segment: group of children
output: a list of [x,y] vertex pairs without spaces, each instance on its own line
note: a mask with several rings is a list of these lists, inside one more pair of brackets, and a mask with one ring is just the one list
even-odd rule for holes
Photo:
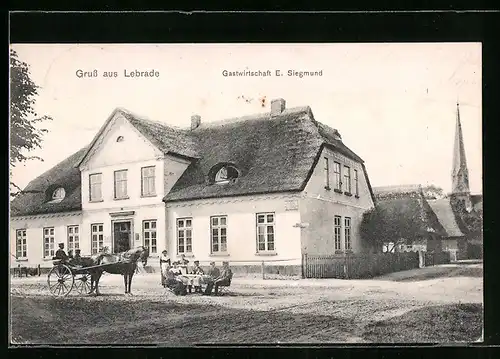
[[[165,249],[160,256],[161,278],[161,282],[164,287],[169,287],[177,285],[179,282],[175,277],[190,274],[196,275],[195,277],[189,278],[183,277],[182,282],[186,285],[188,293],[191,293],[194,286],[195,293],[202,293],[209,296],[215,286],[215,294],[217,294],[219,286],[229,285],[232,278],[232,273],[228,262],[223,262],[223,268],[222,272],[215,266],[215,262],[210,262],[210,268],[207,273],[201,268],[198,260],[193,261],[194,265],[191,271],[188,271],[188,261],[183,253],[180,260],[172,262],[168,256],[168,253]],[[202,290],[202,284],[208,284],[204,292]]]

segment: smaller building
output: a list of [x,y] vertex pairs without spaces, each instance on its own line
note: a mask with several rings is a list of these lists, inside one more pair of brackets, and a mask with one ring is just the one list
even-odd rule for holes
[[434,251],[442,251],[442,237],[446,235],[446,232],[426,199],[421,185],[399,185],[395,186],[373,187],[374,194],[376,199],[374,211],[370,218],[366,218],[374,228],[373,230],[378,238],[384,239],[382,246],[382,252]]
[[466,253],[466,239],[459,227],[449,198],[442,198],[444,199],[429,200],[429,204],[436,215],[440,223],[446,232],[442,239],[442,246],[444,251],[450,252],[450,257],[453,259],[459,259],[464,257],[464,253]]
[[[398,242],[391,238],[387,242],[393,244],[394,248],[403,250],[421,248],[425,245],[425,251],[440,250],[450,252],[450,259],[463,259],[482,258],[483,245],[482,232],[482,219],[483,213],[482,204],[483,198],[482,194],[471,195],[469,185],[469,175],[466,158],[460,119],[459,105],[457,103],[456,125],[451,176],[452,192],[443,199],[429,198],[424,194],[422,185],[403,185],[379,187],[372,188],[375,194],[379,225],[387,227],[392,234],[390,228],[399,227],[404,228],[406,234],[411,240],[406,239]],[[418,242],[418,237],[422,232],[421,224],[427,227],[427,231],[431,237],[427,238],[425,242]],[[385,245],[384,250],[390,250],[390,245]]]

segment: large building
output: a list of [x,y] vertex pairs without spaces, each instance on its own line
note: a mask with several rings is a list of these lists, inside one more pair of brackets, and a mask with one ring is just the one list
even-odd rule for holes
[[105,122],[90,144],[30,182],[23,192],[11,202],[10,240],[13,265],[50,267],[59,242],[64,242],[68,250],[81,249],[83,256],[96,253],[106,248],[115,253],[139,245],[149,247],[152,258],[149,262],[153,268],[158,266],[158,255],[165,248],[173,260],[182,254],[205,265],[212,261],[230,260],[233,268],[259,265],[260,261],[290,266],[300,271],[302,254],[328,254],[348,251],[359,252],[365,250],[358,231],[363,213],[374,206],[374,198],[363,160],[344,144],[338,131],[316,121],[309,107],[287,109],[282,98],[271,102],[271,112],[212,123],[203,123],[200,116],[192,116],[190,129],[182,129],[140,118],[123,109],[116,109]]

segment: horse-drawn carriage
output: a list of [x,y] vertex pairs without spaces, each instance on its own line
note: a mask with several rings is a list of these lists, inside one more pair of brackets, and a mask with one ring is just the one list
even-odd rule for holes
[[91,293],[92,286],[91,285],[91,275],[90,270],[96,268],[100,268],[104,270],[110,264],[105,264],[94,266],[85,267],[80,265],[74,265],[68,262],[65,262],[58,260],[54,262],[54,266],[48,274],[48,286],[51,293],[57,296],[67,296],[74,288],[80,294],[87,294]]
[[129,295],[133,275],[137,268],[137,261],[141,260],[144,266],[147,264],[148,250],[141,246],[122,253],[114,254],[101,253],[88,257],[83,257],[77,262],[71,261],[55,260],[53,268],[49,271],[47,279],[49,290],[54,296],[67,296],[74,289],[80,294],[89,294],[93,292],[99,294],[98,284],[102,273],[105,272],[112,274],[120,274],[124,276],[125,286],[125,293]]

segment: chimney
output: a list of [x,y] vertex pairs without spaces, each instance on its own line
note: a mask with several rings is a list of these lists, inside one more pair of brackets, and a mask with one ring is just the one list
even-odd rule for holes
[[191,118],[191,130],[193,130],[199,127],[201,123],[201,116],[199,115],[192,115]]
[[285,109],[285,105],[286,103],[284,99],[280,98],[279,99],[275,99],[271,101],[271,116],[276,116],[281,114]]

